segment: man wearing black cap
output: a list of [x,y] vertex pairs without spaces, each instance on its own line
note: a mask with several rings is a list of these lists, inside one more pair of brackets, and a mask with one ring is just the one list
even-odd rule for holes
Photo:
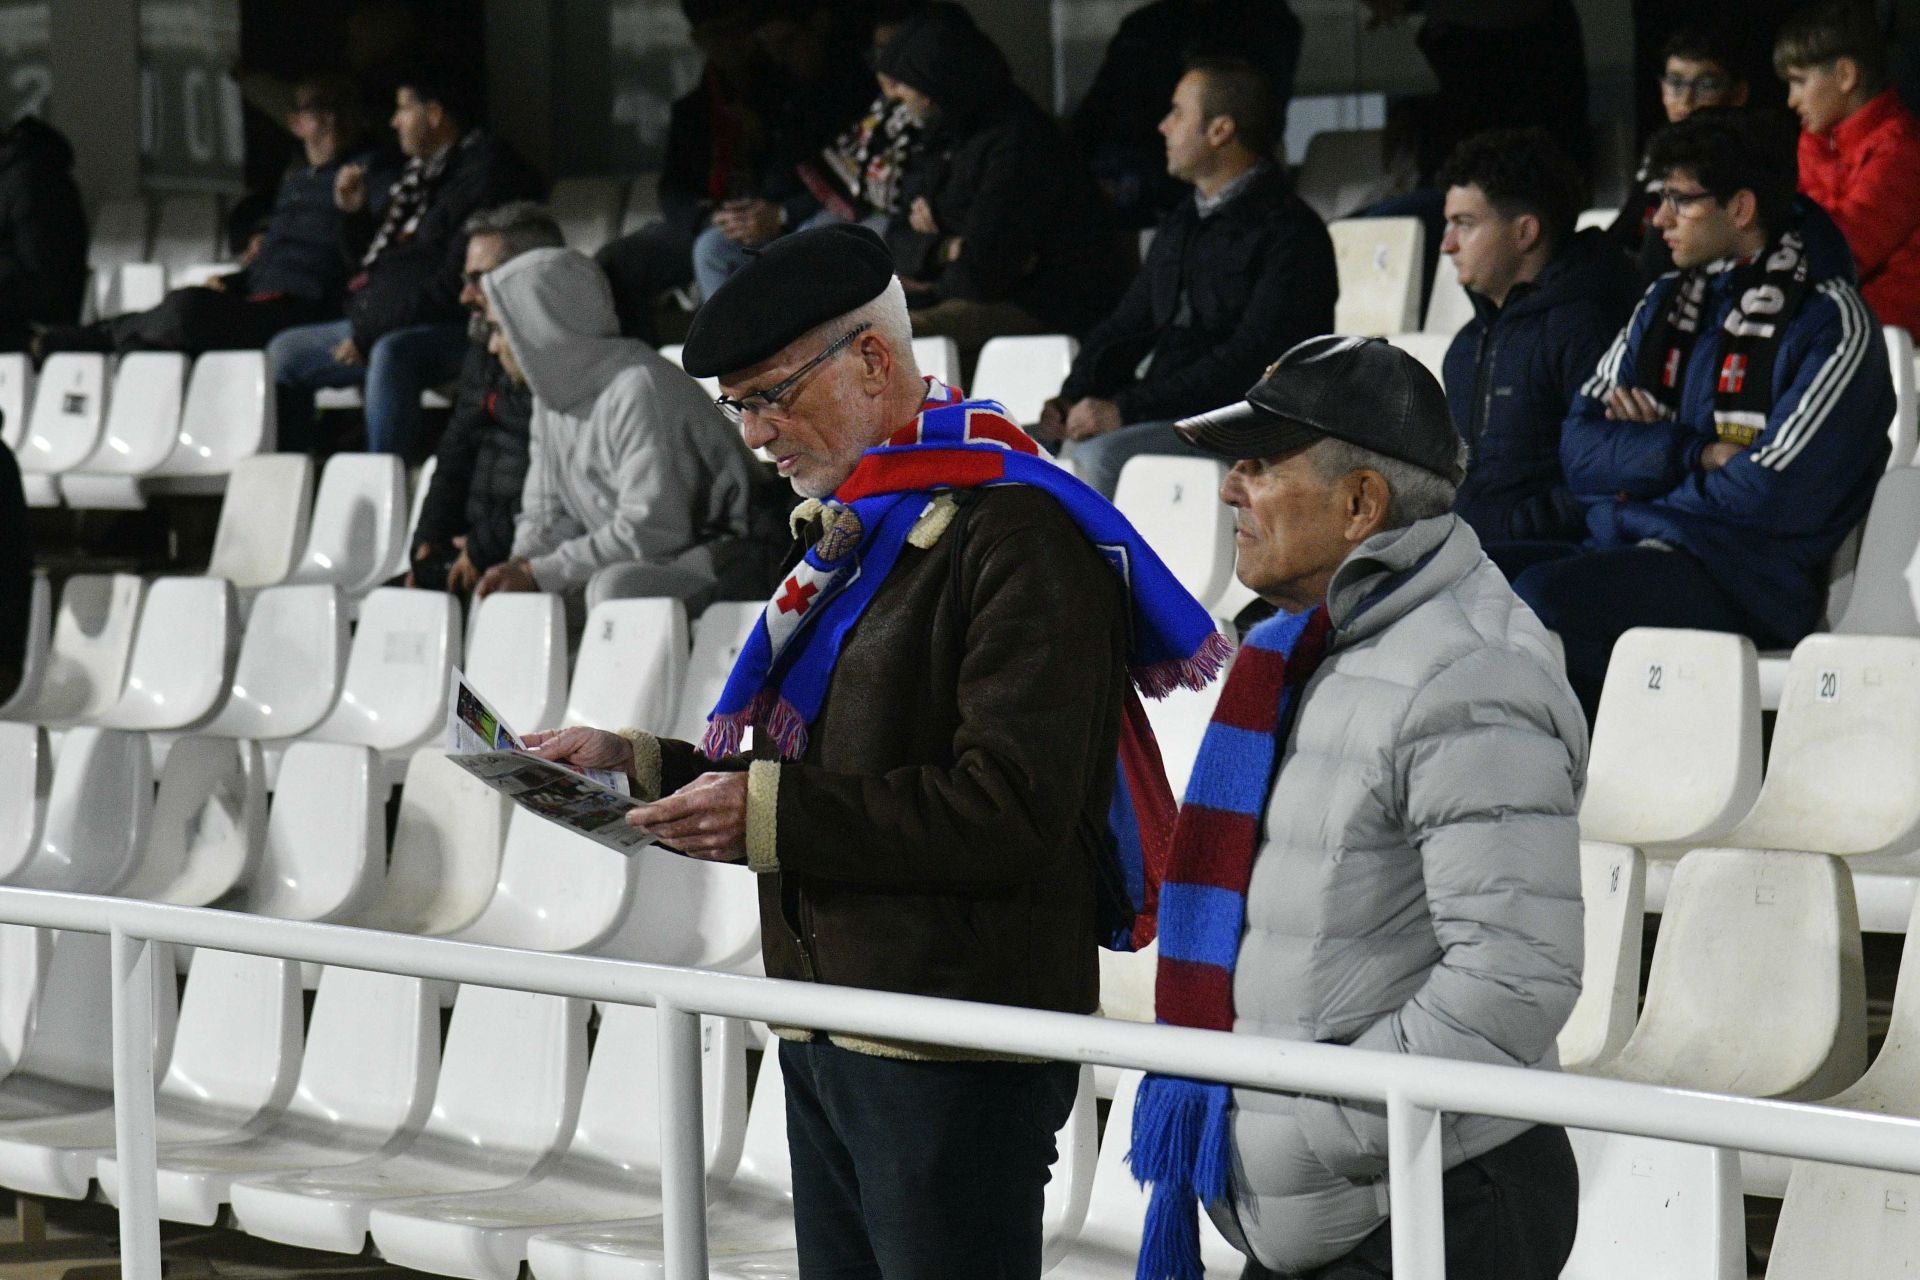
[[[1239,578],[1282,613],[1248,632],[1201,753],[1181,816],[1161,905],[1159,1019],[1287,1039],[1553,1070],[1556,1036],[1579,993],[1582,931],[1576,812],[1587,760],[1586,724],[1540,624],[1483,554],[1472,528],[1450,512],[1461,447],[1442,389],[1415,359],[1377,340],[1323,336],[1290,349],[1240,403],[1178,424],[1195,446],[1233,462],[1220,496],[1235,512]],[[1253,1260],[1247,1272],[1344,1280],[1390,1275],[1385,1110],[1323,1098],[1234,1090],[1230,1150],[1211,1163],[1230,1169],[1228,1192],[1206,1207],[1223,1234]],[[1578,1183],[1564,1132],[1495,1117],[1444,1116],[1446,1274],[1503,1280],[1553,1280],[1572,1248]],[[1246,825],[1211,824],[1207,862],[1233,858],[1233,831],[1246,831],[1243,907],[1210,955],[1230,954],[1230,1009],[1179,998],[1208,922],[1181,931],[1168,922],[1180,882],[1197,879],[1183,863],[1189,822],[1230,794],[1261,797]],[[1248,690],[1283,651],[1287,698]],[[1256,739],[1244,720],[1251,706],[1294,708]],[[1150,1230],[1143,1257],[1180,1252]],[[1145,1152],[1136,1126],[1134,1168],[1158,1154],[1170,1174],[1167,1152]]]
[[[683,355],[687,373],[720,378],[721,403],[805,499],[795,517],[805,547],[743,648],[700,747],[639,733],[572,729],[528,739],[552,758],[629,771],[636,796],[665,798],[633,810],[631,820],[691,857],[747,863],[759,876],[764,963],[769,976],[1086,1014],[1097,1006],[1096,930],[1106,928],[1095,873],[1108,852],[1117,752],[1132,728],[1130,681],[1148,693],[1204,683],[1221,661],[1226,642],[1118,513],[1041,456],[1038,446],[992,402],[972,402],[915,369],[905,297],[884,244],[865,228],[846,224],[787,235],[751,260],[699,311]],[[966,1280],[1040,1275],[1042,1190],[1080,1075],[1074,1064],[1007,1060],[944,1047],[779,1029],[802,1275]],[[1138,801],[1154,780],[1127,765],[1128,794]],[[754,730],[752,759],[736,754],[746,728]]]

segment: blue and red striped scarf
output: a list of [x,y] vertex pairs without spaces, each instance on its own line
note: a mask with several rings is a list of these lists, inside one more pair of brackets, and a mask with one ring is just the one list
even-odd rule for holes
[[[1176,825],[1170,862],[1158,902],[1160,952],[1156,980],[1156,1017],[1163,1024],[1231,1031],[1234,1024],[1233,979],[1246,918],[1246,898],[1261,826],[1281,754],[1304,687],[1325,653],[1330,627],[1324,603],[1307,612],[1275,615],[1245,636],[1199,750]],[[1197,1206],[1226,1199],[1231,1161],[1231,1088],[1223,1084],[1149,1074],[1137,1096],[1129,1161],[1137,1179],[1153,1183],[1136,1280],[1202,1280]]]
[[[747,727],[770,736],[784,759],[798,759],[805,751],[809,727],[823,706],[841,647],[895,564],[913,528],[938,492],[1017,484],[1038,486],[1054,498],[1121,577],[1129,600],[1129,672],[1134,688],[1151,697],[1202,687],[1216,676],[1232,650],[1204,608],[1183,588],[1126,519],[1101,495],[1043,456],[1037,444],[992,400],[965,401],[957,390],[928,378],[929,396],[915,420],[866,453],[823,509],[829,529],[780,585],[745,644],[710,719],[700,750],[711,759],[736,753]],[[1102,869],[1102,943],[1117,950],[1135,950],[1153,938],[1153,898],[1172,833],[1174,807],[1155,744],[1137,700],[1130,698],[1123,721],[1109,821],[1114,866]],[[1108,899],[1123,891],[1127,909]]]

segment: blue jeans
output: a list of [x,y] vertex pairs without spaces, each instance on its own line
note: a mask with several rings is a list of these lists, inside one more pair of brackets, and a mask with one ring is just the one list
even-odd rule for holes
[[1072,442],[1063,447],[1062,457],[1071,462],[1078,477],[1110,500],[1114,497],[1121,469],[1133,458],[1146,455],[1209,456],[1191,445],[1175,431],[1172,421],[1152,421],[1127,425],[1088,440]]
[[[711,297],[728,278],[750,260],[753,250],[726,237],[717,227],[709,226],[695,237],[693,244],[693,271],[703,300]],[[834,213],[823,209],[790,230],[807,230],[841,221]],[[878,234],[883,234],[887,223],[886,215],[875,215],[858,221]]]
[[399,454],[411,461],[423,461],[421,393],[457,379],[469,342],[463,322],[442,322],[393,330],[376,341],[361,365],[344,365],[334,360],[333,349],[352,334],[350,321],[341,320],[286,329],[271,339],[266,350],[277,386],[280,448],[290,451],[312,451],[315,445],[313,392],[319,388],[363,387],[368,451]]

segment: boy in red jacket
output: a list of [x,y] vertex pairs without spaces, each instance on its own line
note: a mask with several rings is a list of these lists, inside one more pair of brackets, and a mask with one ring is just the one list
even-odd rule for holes
[[1855,258],[1861,293],[1880,322],[1920,333],[1920,124],[1888,86],[1886,40],[1868,6],[1847,0],[1830,0],[1790,19],[1776,39],[1773,62],[1789,87],[1789,105],[1799,114],[1803,128],[1798,145],[1799,189],[1822,206],[1842,232]]

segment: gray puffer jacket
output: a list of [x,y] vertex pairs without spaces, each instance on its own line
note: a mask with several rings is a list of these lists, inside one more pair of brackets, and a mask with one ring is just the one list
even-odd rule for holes
[[[1234,978],[1235,1032],[1490,1063],[1555,1068],[1554,1041],[1578,994],[1583,954],[1576,811],[1587,767],[1586,723],[1538,620],[1511,590],[1468,526],[1450,514],[1379,535],[1355,549],[1332,578],[1328,603],[1334,629],[1326,657],[1307,688],[1274,784],[1249,889],[1246,927]],[[1383,1107],[1236,1090],[1234,1204],[1212,1210],[1224,1234],[1271,1269],[1288,1272],[1319,1266],[1348,1252],[1386,1217],[1386,1121]],[[1444,1127],[1444,1162],[1450,1168],[1515,1138],[1529,1126],[1505,1119],[1448,1115]]]

